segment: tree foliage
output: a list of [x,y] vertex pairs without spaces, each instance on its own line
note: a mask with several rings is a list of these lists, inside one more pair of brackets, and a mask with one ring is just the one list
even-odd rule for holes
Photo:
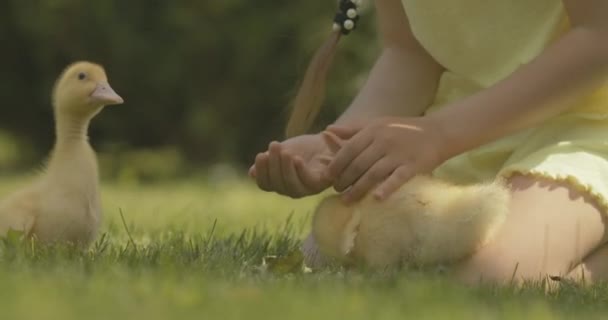
[[[50,98],[51,86],[61,70],[69,63],[76,60],[91,60],[105,65],[112,86],[125,98],[127,104],[106,110],[95,120],[90,133],[97,148],[120,151],[131,148],[150,148],[171,145],[176,146],[188,159],[203,163],[218,161],[233,161],[245,164],[272,139],[280,139],[287,114],[289,101],[311,55],[327,34],[335,7],[334,1],[311,1],[177,0],[173,1],[143,0],[124,1],[120,0],[89,1],[73,0],[2,0],[0,4],[0,31],[2,64],[0,75],[0,128],[12,134],[37,157],[48,151],[54,138]],[[333,73],[325,118],[332,117],[347,104],[376,50],[371,17],[363,20],[359,31],[342,42]]]

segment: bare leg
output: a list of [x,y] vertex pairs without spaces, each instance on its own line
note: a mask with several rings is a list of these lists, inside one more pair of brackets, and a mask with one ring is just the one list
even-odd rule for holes
[[[548,275],[553,276],[565,276],[588,255],[606,242],[606,217],[592,199],[563,182],[559,182],[528,176],[516,175],[509,179],[512,195],[510,212],[504,225],[494,240],[472,256],[455,267],[458,278],[468,283],[477,283],[481,280],[486,281],[507,282],[512,279],[516,281],[541,279]],[[595,260],[588,260],[587,268],[600,268],[601,264]],[[608,249],[603,249],[604,254],[608,257]]]
[[592,253],[580,264],[567,275],[569,279],[577,281],[584,281],[584,283],[595,283],[608,281],[608,244],[605,244],[601,247]]

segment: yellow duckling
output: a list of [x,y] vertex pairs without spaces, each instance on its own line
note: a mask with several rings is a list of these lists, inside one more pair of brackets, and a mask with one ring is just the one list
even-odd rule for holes
[[403,263],[418,266],[442,264],[452,262],[470,255],[487,242],[505,219],[508,211],[509,192],[500,182],[485,184],[465,186],[454,185],[426,176],[416,176],[385,201],[380,202],[368,196],[358,203],[346,207],[337,196],[330,196],[322,201],[316,211],[313,220],[313,236],[317,242],[321,254],[345,264],[360,263],[373,268],[388,268],[397,266]]
[[78,62],[67,67],[56,82],[53,92],[53,104],[56,127],[56,141],[44,173],[31,185],[10,195],[0,202],[0,236],[5,235],[11,229],[24,232],[28,236],[34,236],[39,240],[45,242],[68,242],[80,244],[86,244],[93,240],[100,224],[101,214],[98,180],[98,167],[95,153],[88,141],[87,133],[90,120],[106,106],[124,103],[123,99],[110,87],[103,67],[89,62]]

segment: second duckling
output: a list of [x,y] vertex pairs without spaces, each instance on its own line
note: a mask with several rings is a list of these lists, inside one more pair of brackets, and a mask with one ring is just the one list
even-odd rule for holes
[[453,262],[473,253],[491,239],[506,217],[510,195],[506,187],[500,182],[467,186],[453,185],[428,176],[416,176],[403,186],[389,198],[380,202],[368,196],[358,203],[348,206],[344,205],[338,196],[331,196],[323,200],[318,207],[313,218],[313,234],[322,255],[345,264],[361,263],[372,268],[389,268],[404,264],[418,266],[438,265]]
[[79,244],[88,244],[94,239],[100,225],[101,213],[98,179],[98,167],[95,153],[88,141],[87,133],[90,121],[107,105],[123,104],[123,100],[109,85],[105,71],[102,66],[88,62],[77,62],[67,67],[58,79],[53,90],[53,105],[56,127],[56,141],[44,173],[32,184],[0,201],[0,236],[6,235],[9,230],[22,231],[25,235],[34,237],[43,242],[69,242]]

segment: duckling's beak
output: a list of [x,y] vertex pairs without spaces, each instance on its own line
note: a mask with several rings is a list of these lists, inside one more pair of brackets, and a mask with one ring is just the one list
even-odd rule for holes
[[91,95],[92,102],[103,105],[112,105],[121,104],[124,102],[123,98],[118,95],[111,87],[108,83],[104,82],[99,82]]

